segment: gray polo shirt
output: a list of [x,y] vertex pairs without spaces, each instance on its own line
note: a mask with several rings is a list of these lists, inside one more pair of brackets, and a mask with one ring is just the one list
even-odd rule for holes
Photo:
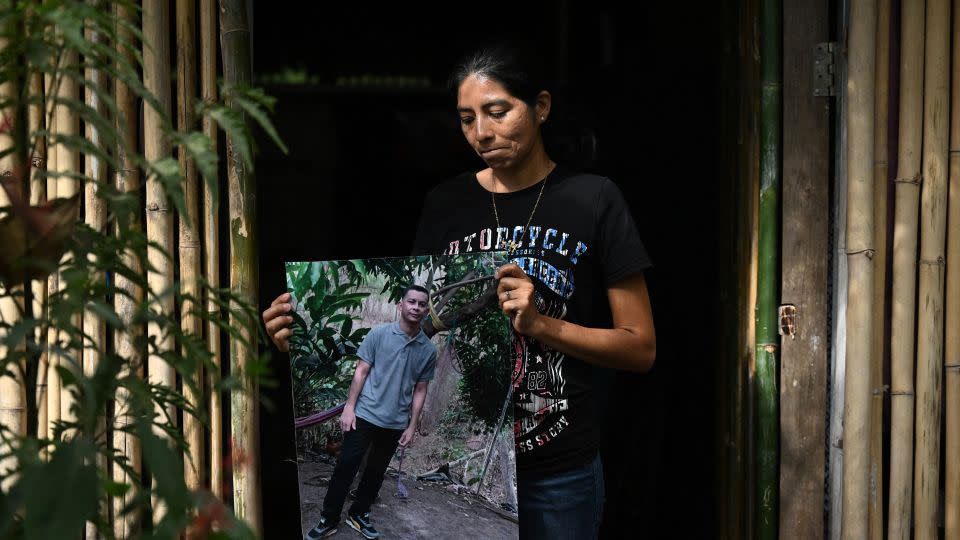
[[422,330],[412,340],[396,322],[379,325],[372,329],[363,340],[357,353],[361,359],[372,365],[358,398],[355,410],[357,416],[378,426],[391,429],[404,429],[408,426],[415,382],[433,380],[438,350]]

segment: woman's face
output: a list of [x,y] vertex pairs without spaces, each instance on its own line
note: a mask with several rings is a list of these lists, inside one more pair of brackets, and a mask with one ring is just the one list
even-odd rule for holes
[[525,102],[509,94],[501,84],[491,79],[473,74],[466,78],[460,85],[458,91],[458,109],[462,130],[468,142],[489,167],[494,169],[515,167],[529,157],[540,138],[538,113]]

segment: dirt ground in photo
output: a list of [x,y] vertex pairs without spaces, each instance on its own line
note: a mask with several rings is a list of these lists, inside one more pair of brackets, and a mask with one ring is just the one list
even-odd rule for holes
[[[371,509],[371,520],[384,539],[420,539],[506,540],[518,538],[518,527],[515,515],[499,509],[470,493],[457,493],[464,489],[457,485],[418,481],[404,474],[403,480],[410,497],[405,500],[396,497],[396,471],[391,467],[386,476],[378,498]],[[322,508],[323,496],[333,470],[333,462],[300,462],[301,527],[304,535],[318,522]],[[339,531],[333,538],[363,538],[345,523],[346,512],[351,501],[348,497],[341,519]],[[356,488],[360,475],[359,473],[351,489]]]

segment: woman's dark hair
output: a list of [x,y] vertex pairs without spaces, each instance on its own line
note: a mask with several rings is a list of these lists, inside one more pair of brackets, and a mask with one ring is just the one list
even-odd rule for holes
[[536,62],[530,50],[507,43],[484,46],[464,56],[456,65],[448,82],[449,89],[456,95],[460,84],[471,75],[476,75],[491,79],[499,83],[512,95],[533,107],[539,92],[548,89],[548,82],[540,67],[543,62]]
[[535,107],[537,95],[545,89],[551,92],[554,105],[551,112],[551,121],[540,126],[545,146],[549,154],[573,168],[584,170],[590,168],[597,159],[597,138],[590,119],[580,118],[573,114],[561,93],[551,89],[551,83],[543,67],[550,63],[550,55],[541,55],[532,47],[525,47],[508,41],[482,46],[462,57],[453,70],[448,81],[448,86],[456,100],[460,84],[472,74],[491,79],[502,85],[508,93],[524,102],[531,107]]

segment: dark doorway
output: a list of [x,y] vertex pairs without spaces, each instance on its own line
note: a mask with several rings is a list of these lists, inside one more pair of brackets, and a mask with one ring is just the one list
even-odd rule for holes
[[[283,156],[263,137],[257,162],[260,227],[260,295],[264,305],[283,291],[283,261],[409,255],[424,193],[436,183],[463,170],[482,168],[459,132],[452,96],[441,88],[455,59],[473,43],[499,36],[521,39],[549,52],[543,58],[561,82],[555,92],[572,132],[596,137],[596,157],[584,167],[614,180],[624,192],[655,266],[647,275],[658,336],[657,366],[647,375],[616,373],[597,379],[602,391],[607,503],[603,537],[656,538],[711,538],[715,536],[715,365],[719,357],[718,338],[708,317],[717,302],[719,137],[718,115],[721,49],[720,6],[636,2],[627,8],[615,3],[534,2],[508,5],[447,4],[434,13],[396,7],[359,11],[338,3],[305,3],[280,11],[273,2],[253,4],[254,73],[268,93],[278,98],[274,122],[291,152]],[[276,353],[272,365],[277,387],[263,390],[273,407],[262,410],[261,442],[265,537],[288,538],[300,536],[296,460],[287,357]],[[370,215],[361,228],[355,225],[358,212]]]

